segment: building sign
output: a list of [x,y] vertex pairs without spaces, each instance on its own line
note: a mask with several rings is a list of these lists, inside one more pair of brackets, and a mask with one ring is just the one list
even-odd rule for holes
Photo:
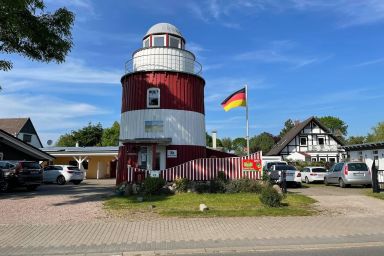
[[242,170],[245,171],[261,171],[262,169],[262,165],[261,160],[247,159],[242,159]]
[[148,171],[150,172],[150,177],[157,178],[161,177],[160,176],[160,171],[158,170],[152,170]]
[[164,126],[163,121],[145,121],[145,132],[163,132],[163,128]]
[[177,150],[167,150],[167,158],[177,158]]

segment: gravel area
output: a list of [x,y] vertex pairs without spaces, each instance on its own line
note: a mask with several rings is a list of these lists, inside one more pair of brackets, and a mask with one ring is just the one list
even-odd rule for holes
[[365,193],[370,190],[362,187],[356,186],[349,188],[341,188],[337,186],[326,186],[322,184],[312,184],[308,186],[300,189],[290,190],[294,192],[298,192],[311,197],[318,201],[314,206],[324,215],[329,215],[333,216],[338,215],[347,215],[348,217],[369,216],[380,216],[384,215],[384,200],[381,200],[366,196]]
[[105,221],[109,218],[102,208],[102,203],[105,198],[113,194],[113,190],[115,182],[114,180],[84,180],[80,185],[67,184],[62,186],[53,184],[45,184],[41,186],[34,192],[28,192],[21,188],[8,193],[0,194],[0,224],[48,224],[71,223],[76,223],[96,221]]

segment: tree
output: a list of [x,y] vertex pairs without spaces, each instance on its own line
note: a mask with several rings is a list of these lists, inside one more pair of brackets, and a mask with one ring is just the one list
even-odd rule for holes
[[236,155],[245,155],[246,153],[246,149],[245,151],[247,144],[246,139],[242,137],[241,137],[234,139],[232,142],[234,150]]
[[367,138],[367,142],[380,142],[384,141],[384,122],[379,122],[376,126],[372,128],[372,133],[368,134]]
[[365,143],[367,138],[364,136],[351,136],[346,140],[346,144],[350,145],[355,144],[360,144]]
[[100,145],[103,132],[103,129],[100,123],[94,125],[90,122],[88,125],[76,131],[73,130],[71,133],[60,136],[59,141],[55,144],[58,146],[62,146],[66,147],[75,146],[77,141],[78,142],[80,146],[93,146]]
[[[72,38],[71,31],[74,20],[74,14],[65,8],[58,8],[54,13],[50,13],[45,10],[45,6],[43,0],[2,0],[0,4],[0,53],[10,54],[15,53],[19,54],[33,60],[47,62],[56,61],[58,64],[64,62],[65,58],[72,46]],[[0,60],[0,70],[6,71],[12,69],[12,62],[7,60]]]
[[232,139],[228,137],[224,138],[221,141],[222,146],[225,151],[229,153],[233,151],[234,149]]
[[262,151],[265,153],[269,152],[274,145],[275,143],[274,137],[272,134],[265,132],[264,132],[256,136],[252,137],[250,140],[250,152],[252,152],[253,153],[261,150]]
[[289,118],[286,122],[285,120],[284,127],[281,131],[279,135],[281,137],[282,137],[295,126],[294,122],[290,119]]
[[104,129],[102,134],[101,143],[102,146],[118,146],[119,144],[120,125],[119,124],[117,121],[115,121],[112,126],[112,127]]
[[344,121],[343,121],[337,117],[329,116],[325,116],[323,117],[317,117],[318,120],[331,131],[331,133],[340,139],[340,140],[345,141],[344,135],[345,136],[347,135],[347,131],[348,125],[346,125]]

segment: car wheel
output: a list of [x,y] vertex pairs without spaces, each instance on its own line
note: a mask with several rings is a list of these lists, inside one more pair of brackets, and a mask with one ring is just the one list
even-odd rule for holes
[[340,188],[345,188],[346,186],[346,185],[341,177],[339,180],[339,184]]
[[0,182],[0,192],[7,192],[9,189],[9,185],[7,181],[2,181],[4,182]]
[[301,182],[297,182],[296,185],[297,188],[301,188],[302,186]]
[[35,191],[36,190],[38,186],[36,185],[31,185],[26,187],[27,189],[27,191]]
[[63,185],[67,182],[66,181],[64,176],[60,176],[56,179],[58,180],[56,180],[59,185]]
[[73,184],[78,185],[82,182],[80,181],[73,181]]
[[329,186],[329,183],[326,177],[324,180],[324,182],[325,186]]
[[309,177],[305,177],[305,182],[306,184],[310,184],[310,182],[308,178]]

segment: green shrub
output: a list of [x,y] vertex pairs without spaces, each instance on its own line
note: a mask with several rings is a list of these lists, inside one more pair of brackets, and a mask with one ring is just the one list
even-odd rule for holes
[[210,193],[225,193],[226,189],[226,181],[221,179],[210,180]]
[[229,181],[226,185],[226,192],[229,193],[260,193],[263,187],[261,183],[259,181],[253,180],[246,178],[242,179]]
[[175,188],[177,192],[187,192],[188,187],[189,183],[189,180],[185,178],[177,178],[175,181]]
[[194,189],[196,192],[197,193],[209,193],[210,191],[210,185],[206,183],[196,183],[194,187]]
[[147,177],[144,181],[144,193],[148,195],[156,194],[160,194],[161,190],[165,184],[165,180],[161,178],[159,178]]
[[260,201],[265,205],[271,207],[279,207],[281,206],[281,202],[283,198],[283,196],[278,193],[275,189],[270,186],[268,186],[263,188],[260,195],[259,196]]
[[218,176],[217,174],[216,180],[227,181],[228,179],[224,172],[225,171],[218,171]]

